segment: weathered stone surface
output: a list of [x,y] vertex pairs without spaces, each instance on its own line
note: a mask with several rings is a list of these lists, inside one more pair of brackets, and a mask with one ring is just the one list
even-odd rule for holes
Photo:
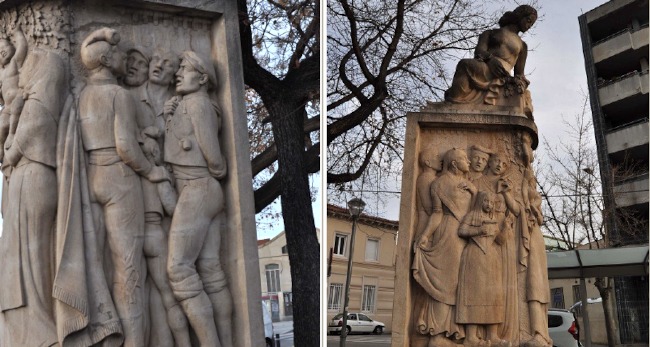
[[[546,306],[549,299],[543,238],[539,226],[541,219],[541,198],[536,191],[535,180],[531,167],[532,151],[537,145],[537,130],[534,122],[516,107],[481,105],[456,105],[448,103],[431,103],[418,112],[408,113],[407,120],[406,145],[400,215],[400,236],[397,249],[395,297],[406,298],[394,304],[392,346],[452,346],[460,343],[481,346],[489,341],[493,345],[550,345],[546,323]],[[431,208],[422,208],[422,196],[427,190],[419,179],[431,169],[437,171],[428,188]],[[433,168],[421,164],[429,152],[438,152],[443,159],[442,167]]]
[[3,110],[0,119],[2,150],[4,232],[0,240],[0,278],[0,346],[70,345],[181,346],[256,346],[264,344],[259,299],[259,279],[247,127],[244,109],[236,8],[235,2],[182,0],[80,1],[0,1],[0,42]]

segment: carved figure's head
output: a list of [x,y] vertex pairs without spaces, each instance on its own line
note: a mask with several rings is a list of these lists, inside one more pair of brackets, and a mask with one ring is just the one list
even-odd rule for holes
[[496,196],[494,193],[487,191],[479,191],[477,195],[477,203],[480,203],[480,207],[483,212],[488,213],[492,212],[496,203]]
[[0,39],[0,65],[4,67],[8,64],[14,55],[16,50],[14,46],[9,40],[5,39]]
[[464,173],[468,173],[470,163],[464,150],[456,148],[453,148],[445,153],[444,161],[444,165],[445,169],[452,172],[457,171]]
[[179,69],[176,73],[176,90],[179,94],[184,95],[198,91],[205,88],[206,92],[208,89],[216,87],[216,77],[213,66],[205,59],[192,51],[186,51],[181,54],[181,60]]
[[473,145],[470,149],[470,160],[471,164],[470,167],[472,171],[479,172],[483,172],[488,162],[490,156],[493,152],[481,146],[477,145]]
[[434,148],[428,147],[421,151],[419,157],[419,164],[423,167],[427,167],[431,168],[436,171],[442,171],[442,161],[437,151]]
[[145,53],[138,49],[134,48],[127,51],[127,61],[126,59],[127,72],[124,81],[126,85],[133,87],[139,86],[146,82],[148,78],[149,63],[149,59]]
[[149,67],[149,82],[159,85],[168,86],[174,82],[174,76],[179,67],[179,62],[178,55],[170,51],[165,52],[161,51],[158,51],[153,54]]
[[122,76],[126,74],[126,67],[125,54],[117,46],[120,40],[120,35],[113,29],[107,28],[103,28],[95,31],[88,35],[82,43],[80,52],[82,62],[87,69],[91,71],[95,71],[103,68],[107,69],[117,76]]
[[490,156],[490,158],[488,162],[488,166],[491,172],[495,175],[499,176],[503,174],[507,171],[508,167],[508,164],[506,160],[500,154],[496,153],[495,153]]
[[500,18],[499,22],[499,26],[502,27],[513,24],[517,25],[521,32],[525,32],[530,29],[537,19],[537,13],[536,9],[529,5],[520,5],[513,11],[508,11]]

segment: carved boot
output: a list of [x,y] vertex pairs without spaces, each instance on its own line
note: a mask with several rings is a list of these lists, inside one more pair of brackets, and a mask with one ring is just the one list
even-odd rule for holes
[[183,300],[180,303],[189,320],[191,325],[199,340],[201,347],[221,347],[217,332],[212,306],[207,294],[202,293],[194,297]]

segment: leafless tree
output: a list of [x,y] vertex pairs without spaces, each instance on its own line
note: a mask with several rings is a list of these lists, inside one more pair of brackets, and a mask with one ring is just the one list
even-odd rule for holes
[[328,2],[328,39],[327,84],[328,88],[327,141],[328,147],[327,178],[330,197],[355,185],[357,190],[364,184],[376,190],[385,188],[387,177],[399,177],[401,171],[406,112],[417,110],[428,101],[442,100],[442,93],[447,87],[447,78],[460,54],[471,52],[480,33],[496,24],[496,14],[486,10],[484,2],[453,0],[428,1],[422,0],[373,1],[334,0]]
[[[573,249],[580,247],[602,248],[620,245],[623,239],[628,240],[641,239],[648,227],[646,222],[628,210],[616,208],[605,202],[609,195],[614,200],[625,192],[605,191],[600,179],[597,153],[590,112],[588,110],[588,99],[585,95],[581,112],[569,121],[563,120],[565,131],[560,141],[544,139],[542,148],[537,152],[542,152],[542,157],[538,159],[537,173],[538,185],[543,198],[544,232],[561,241],[558,248]],[[618,333],[613,308],[613,277],[600,277],[595,279],[594,283],[602,298],[609,347],[616,345],[618,340]],[[635,175],[635,165],[623,165],[612,169],[613,181],[619,181],[627,179]],[[617,232],[611,232],[608,225],[615,225]],[[609,219],[616,223],[605,223]]]
[[320,116],[317,111],[318,106],[320,79],[320,0],[238,0],[239,28],[241,42],[244,82],[247,86],[248,116],[252,149],[252,167],[255,180],[255,209],[259,212],[280,196],[289,258],[291,267],[295,344],[302,346],[316,346],[319,342],[319,320],[313,318],[319,316],[319,248],[311,206],[312,200],[308,175],[320,171],[319,136]]

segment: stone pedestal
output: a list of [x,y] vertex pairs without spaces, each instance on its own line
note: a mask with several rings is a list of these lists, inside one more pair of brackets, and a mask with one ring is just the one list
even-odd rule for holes
[[[400,210],[400,226],[397,252],[392,347],[427,346],[429,338],[452,325],[455,333],[447,331],[451,338],[433,345],[449,345],[466,342],[467,325],[461,321],[477,322],[479,339],[486,339],[486,326],[498,323],[498,336],[515,346],[522,345],[533,337],[528,301],[549,302],[542,292],[548,296],[548,285],[531,291],[532,286],[540,287],[547,281],[544,249],[539,249],[541,234],[530,207],[539,208],[540,199],[536,195],[530,163],[538,141],[536,124],[523,113],[521,108],[485,105],[458,105],[447,103],[431,103],[420,111],[408,113],[405,141],[405,153]],[[485,197],[490,189],[499,200],[489,213],[481,211],[481,205],[476,199]],[[427,233],[427,224],[437,213],[438,219],[427,243],[420,245],[420,236]],[[484,159],[480,172],[475,171],[472,158],[475,150],[483,153]],[[473,231],[477,233],[492,229],[492,236],[481,240],[466,234]],[[430,292],[446,301],[446,309],[433,308],[432,301],[436,301]],[[494,243],[495,235],[507,229],[500,244]],[[496,260],[493,268],[490,263],[482,270],[475,270],[477,265]],[[512,197],[513,209],[505,204],[505,194]],[[542,319],[546,325],[546,311],[532,319]],[[498,163],[499,169],[491,170],[492,158]],[[491,293],[484,288],[498,288],[501,293]],[[463,303],[468,304],[459,315],[457,307]],[[459,174],[451,179],[447,170]],[[491,304],[490,309],[476,307]],[[436,316],[440,311],[449,316]],[[431,335],[420,330],[430,329]]]
[[[5,37],[19,27],[24,33],[29,51],[27,61],[32,72],[40,65],[40,75],[61,74],[62,78],[56,77],[57,84],[43,85],[43,88],[55,88],[42,94],[54,100],[38,100],[43,104],[55,106],[41,115],[56,119],[44,133],[59,134],[58,149],[60,153],[66,141],[65,134],[67,130],[57,120],[75,116],[80,93],[88,83],[89,71],[80,58],[80,45],[91,32],[104,27],[116,30],[120,37],[117,46],[123,53],[135,48],[149,57],[157,51],[172,52],[178,55],[184,51],[193,51],[211,63],[216,73],[216,87],[211,92],[211,97],[220,110],[219,138],[220,150],[227,165],[227,174],[218,176],[225,203],[219,228],[221,237],[220,258],[232,298],[232,333],[234,346],[260,346],[264,344],[262,317],[260,301],[260,282],[255,227],[255,217],[246,119],[245,115],[236,2],[232,1],[150,0],[118,0],[24,1],[0,0],[0,26]],[[58,249],[49,259],[47,255],[34,266],[59,267],[64,250]],[[63,337],[59,323],[68,325],[68,332],[84,328],[88,321],[80,318],[74,322],[56,322],[60,341]],[[60,185],[62,170],[76,166],[59,155],[56,168]],[[86,303],[69,298],[68,306],[84,311]],[[53,247],[61,247],[65,241],[58,227]],[[39,89],[38,85],[24,85],[22,71],[20,71],[21,87]],[[6,201],[6,190],[3,199],[3,206],[15,205],[16,201]],[[54,304],[46,303],[45,310],[52,314]],[[43,326],[27,327],[33,334]],[[3,264],[21,260],[3,258]],[[40,55],[53,59],[31,60]],[[85,231],[80,229],[70,231],[80,235]],[[24,118],[24,111],[20,118],[19,127]],[[91,330],[88,339],[95,339]],[[168,224],[171,216],[162,221]],[[5,227],[5,240],[9,230]],[[58,64],[47,65],[51,60]],[[5,287],[0,286],[0,291],[6,291]],[[28,298],[26,305],[33,305]],[[58,268],[53,271],[58,277]],[[52,281],[54,277],[45,280]]]

